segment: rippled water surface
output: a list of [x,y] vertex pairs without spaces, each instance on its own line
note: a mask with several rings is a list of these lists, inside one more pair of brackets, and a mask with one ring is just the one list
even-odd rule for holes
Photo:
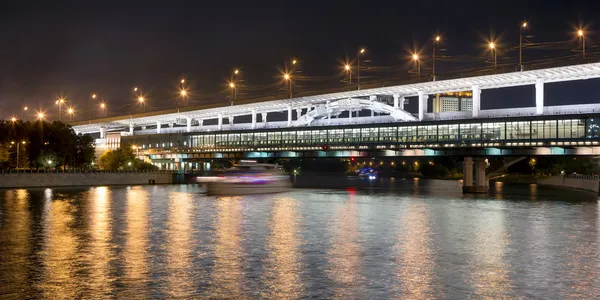
[[491,297],[560,298],[600,298],[600,210],[597,197],[589,194],[534,186],[496,185],[494,193],[484,196],[461,195],[457,181],[396,180],[365,189],[320,190],[302,189],[285,194],[219,198],[203,195],[196,185],[173,186],[105,187],[70,189],[0,190],[0,298],[100,298],[104,297],[143,298],[153,297],[274,298],[452,298],[457,299]]

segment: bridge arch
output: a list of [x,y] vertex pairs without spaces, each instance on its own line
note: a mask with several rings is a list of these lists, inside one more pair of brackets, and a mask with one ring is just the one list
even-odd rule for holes
[[356,98],[348,98],[317,105],[316,108],[303,115],[291,124],[293,127],[308,126],[315,120],[324,118],[333,115],[337,115],[345,111],[356,111],[365,109],[374,111],[375,112],[388,114],[397,121],[415,121],[418,119],[406,111],[375,100]]

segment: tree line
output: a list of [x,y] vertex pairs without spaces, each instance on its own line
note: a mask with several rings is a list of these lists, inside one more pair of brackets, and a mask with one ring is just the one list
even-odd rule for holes
[[0,168],[4,169],[15,168],[89,168],[93,166],[95,153],[94,141],[91,136],[78,134],[66,123],[55,121],[51,123],[44,121],[12,121],[0,120]]

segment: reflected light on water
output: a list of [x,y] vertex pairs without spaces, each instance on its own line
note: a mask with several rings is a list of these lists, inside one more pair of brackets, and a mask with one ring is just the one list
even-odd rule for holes
[[434,279],[433,253],[431,247],[431,231],[428,211],[426,206],[417,204],[409,204],[403,216],[401,223],[402,230],[396,247],[399,252],[400,269],[398,273],[398,280],[401,287],[403,296],[414,299],[426,299],[434,297],[432,288]]
[[193,296],[194,289],[192,261],[193,250],[192,233],[192,206],[193,200],[191,193],[174,192],[169,194],[169,207],[168,230],[167,236],[168,242],[168,256],[167,260],[169,292],[169,297],[180,298],[188,298]]
[[495,185],[495,195],[497,200],[501,200],[503,199],[503,195],[504,183],[499,181],[496,181],[494,185]]
[[266,286],[268,286],[268,291],[267,298],[277,299],[296,298],[300,297],[303,287],[300,277],[301,266],[299,262],[298,246],[299,248],[297,202],[290,198],[277,198],[274,203],[270,225],[271,233],[267,238],[267,245],[268,255],[265,274]]
[[78,251],[79,245],[74,229],[74,215],[78,208],[73,203],[73,199],[67,198],[52,199],[53,195],[51,189],[46,189],[45,193],[46,197],[47,209],[42,222],[44,227],[41,257],[44,265],[42,278],[39,287],[43,292],[45,298],[53,298],[59,295],[67,299],[72,299],[78,297],[78,291],[84,283],[77,279],[77,273],[78,267],[76,263],[79,255]]
[[538,192],[538,185],[536,184],[530,184],[529,187],[530,195],[530,199],[533,200],[537,200]]
[[149,222],[149,194],[147,190],[140,187],[135,187],[127,190],[126,195],[126,238],[123,255],[124,265],[124,282],[127,287],[123,296],[136,298],[143,297],[147,292],[147,284],[149,279],[148,272],[148,246]]
[[98,187],[90,190],[90,200],[91,204],[89,210],[89,227],[91,239],[89,243],[90,248],[87,254],[90,267],[90,278],[85,281],[89,284],[93,297],[100,297],[106,294],[111,294],[111,282],[110,267],[109,263],[113,258],[113,254],[110,241],[111,237],[110,193],[108,187]]
[[333,231],[333,239],[331,247],[329,251],[329,267],[327,271],[329,276],[336,284],[335,294],[336,298],[355,297],[361,294],[360,287],[363,279],[360,273],[361,268],[360,263],[363,249],[360,247],[357,216],[356,190],[350,190],[348,194],[348,200],[339,208],[332,221]]
[[[472,252],[474,256],[471,266],[471,279],[475,295],[486,297],[501,297],[511,292],[512,288],[512,284],[507,270],[509,267],[505,262],[505,257],[509,239],[506,229],[505,208],[491,207],[488,210],[484,211],[482,216],[476,219],[479,222],[474,224],[476,230],[472,240],[474,248]],[[504,207],[504,202],[495,202],[496,206],[499,203]]]
[[211,298],[243,298],[242,280],[244,273],[242,269],[243,263],[244,251],[241,246],[241,234],[242,202],[240,197],[222,197],[216,200],[218,212],[214,227],[216,231],[216,235],[213,242],[214,246],[214,268],[212,273],[211,288]]
[[0,201],[0,250],[2,262],[0,265],[0,283],[7,294],[19,295],[22,291],[22,287],[29,287],[28,276],[28,256],[31,250],[31,219],[29,199],[29,193],[25,190],[6,191],[4,201]]

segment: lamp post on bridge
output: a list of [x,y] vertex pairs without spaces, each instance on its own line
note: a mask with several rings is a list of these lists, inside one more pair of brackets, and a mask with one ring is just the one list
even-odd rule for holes
[[498,68],[497,67],[497,57],[496,44],[494,42],[490,42],[489,45],[489,47],[493,53],[494,59],[494,69]]
[[581,38],[582,42],[582,55],[584,59],[586,54],[585,49],[585,38],[584,31],[581,29],[580,28],[577,32],[577,35]]
[[523,22],[521,26],[520,27],[520,35],[519,54],[519,65],[520,71],[523,71],[522,52],[523,44],[523,33],[526,28],[528,24],[527,22]]
[[432,80],[435,81],[436,79],[435,71],[436,55],[436,48],[439,43],[441,40],[441,36],[437,35],[434,40],[433,42],[433,46],[432,67]]
[[412,57],[415,62],[416,62],[417,66],[417,78],[420,78],[420,67],[421,69],[419,57],[417,53],[414,53]]
[[232,99],[230,103],[231,107],[232,105],[233,107],[234,101],[236,98],[236,86],[234,82],[231,82],[230,81],[229,86],[232,90]]
[[352,77],[351,68],[349,64],[347,64],[344,66],[347,74],[349,78],[349,85],[351,88]]
[[360,48],[357,55],[357,90],[360,90],[360,55],[364,53],[365,53],[366,49],[364,48]]
[[292,82],[291,75],[289,73],[285,73],[284,76],[284,80],[287,81],[288,85],[288,88],[289,98],[292,98],[293,96],[292,86]]

